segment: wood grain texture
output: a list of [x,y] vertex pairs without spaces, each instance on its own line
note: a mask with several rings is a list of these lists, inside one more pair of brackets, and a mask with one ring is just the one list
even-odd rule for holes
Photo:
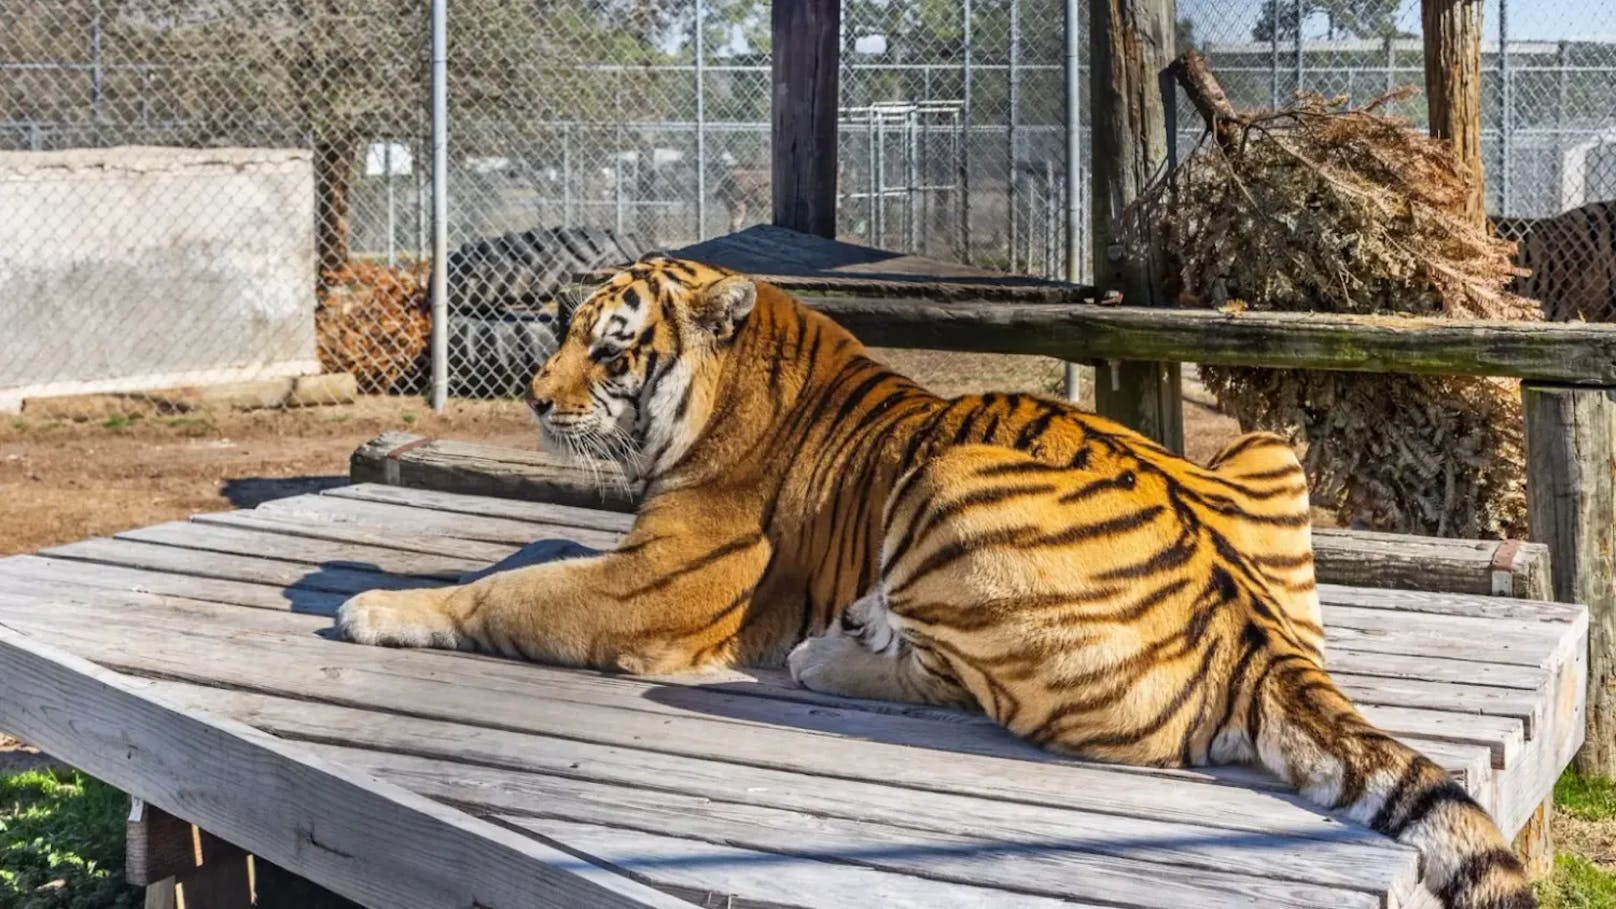
[[1449,140],[1460,167],[1470,175],[1471,189],[1464,212],[1478,229],[1486,227],[1484,170],[1481,140],[1482,66],[1481,53],[1483,0],[1422,0],[1421,7],[1424,50],[1424,73],[1430,135]]
[[1386,373],[1500,376],[1587,385],[1616,385],[1616,325],[1577,323],[1539,323],[1311,313],[1233,312],[1124,306],[1068,306],[998,303],[952,303],[915,299],[873,299],[848,296],[805,297],[803,302],[835,318],[867,344],[877,346],[1041,355],[1071,360],[1148,360]]
[[1550,546],[1555,598],[1588,606],[1589,616],[1585,745],[1577,758],[1578,769],[1608,777],[1616,774],[1616,389],[1581,389],[1528,383],[1522,387],[1528,449],[1528,510],[1532,537]]
[[832,237],[836,234],[837,164],[837,121],[838,111],[841,9],[839,0],[782,0],[771,5],[772,54],[771,109],[773,224],[822,237]]
[[[1120,234],[1123,214],[1169,166],[1170,143],[1168,104],[1174,94],[1164,79],[1175,52],[1175,8],[1172,0],[1096,0],[1089,5],[1091,123],[1092,255],[1098,289],[1120,291],[1124,301],[1135,307],[1160,307],[1170,303],[1162,282],[1167,272],[1165,251],[1156,243],[1130,257],[1123,256]],[[1134,428],[1177,452],[1184,449],[1180,359],[1149,357],[1112,357],[1095,371],[1095,411]]]
[[478,904],[491,907],[549,906],[678,906],[680,901],[402,789],[329,764],[305,746],[289,743],[238,723],[176,709],[146,691],[143,682],[121,676],[8,627],[0,626],[0,678],[7,682],[7,697],[0,700],[0,726],[110,783],[272,861],[297,864],[302,872],[344,895],[371,906],[426,907]]

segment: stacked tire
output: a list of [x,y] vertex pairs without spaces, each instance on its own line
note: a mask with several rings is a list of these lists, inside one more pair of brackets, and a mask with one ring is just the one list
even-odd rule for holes
[[557,291],[583,273],[636,261],[647,249],[638,237],[602,228],[558,227],[510,233],[465,244],[451,254],[446,264],[449,291],[448,348],[451,394],[464,397],[502,397],[521,393],[543,360],[554,350],[564,322]]

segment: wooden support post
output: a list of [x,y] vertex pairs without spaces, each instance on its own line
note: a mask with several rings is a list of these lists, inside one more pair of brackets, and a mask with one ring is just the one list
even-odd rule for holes
[[1616,777],[1616,388],[1578,387],[1524,383],[1523,393],[1528,451],[1528,496],[1531,537],[1549,545],[1555,598],[1583,604],[1589,608],[1589,652],[1585,742],[1575,761],[1579,770],[1609,778]]
[[1450,140],[1461,163],[1474,176],[1466,213],[1479,225],[1485,225],[1485,194],[1481,142],[1481,60],[1482,0],[1422,0],[1425,79],[1430,133],[1434,137]]
[[147,907],[153,909],[178,903],[189,909],[247,909],[254,905],[248,853],[138,799],[131,799],[131,809],[126,824],[126,878],[131,884],[147,887]]
[[837,126],[839,78],[840,0],[776,0],[772,4],[772,176],[773,224],[826,237],[834,237],[836,230]]
[[[1092,251],[1098,288],[1121,290],[1126,305],[1159,306],[1169,302],[1161,287],[1164,271],[1159,253],[1148,254],[1139,261],[1124,261],[1116,238],[1123,209],[1144,192],[1150,182],[1163,174],[1168,162],[1168,129],[1164,99],[1172,89],[1166,73],[1175,53],[1175,0],[1094,0],[1091,4],[1090,48],[1092,112]],[[1153,437],[1174,450],[1183,450],[1182,407],[1178,362],[1117,362],[1098,365],[1095,378],[1095,410]]]

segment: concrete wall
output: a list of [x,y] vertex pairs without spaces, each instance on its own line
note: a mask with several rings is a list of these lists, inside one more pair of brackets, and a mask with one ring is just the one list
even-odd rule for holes
[[309,153],[296,150],[123,147],[52,152],[0,152],[0,409],[14,409],[23,397],[79,392],[120,391],[317,371],[314,323],[313,179]]

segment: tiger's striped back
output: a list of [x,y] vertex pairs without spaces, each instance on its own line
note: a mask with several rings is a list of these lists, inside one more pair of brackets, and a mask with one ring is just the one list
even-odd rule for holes
[[1280,438],[1250,435],[1236,442],[1208,468],[1176,466],[1153,446],[1101,445],[1076,465],[1054,465],[1007,447],[976,445],[954,447],[903,477],[888,502],[879,591],[849,608],[846,632],[893,653],[905,646],[925,689],[946,694],[954,684],[1009,730],[1043,746],[1101,760],[1168,766],[1254,760],[1295,784],[1304,795],[1423,851],[1427,882],[1449,909],[1515,909],[1535,905],[1523,869],[1486,813],[1434,763],[1369,724],[1323,669],[1300,465]]

